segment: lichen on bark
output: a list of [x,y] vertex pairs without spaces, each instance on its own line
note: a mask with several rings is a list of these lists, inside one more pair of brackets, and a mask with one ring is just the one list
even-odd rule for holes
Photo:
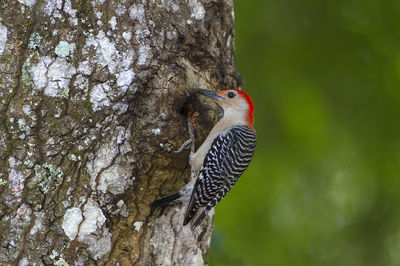
[[200,264],[205,263],[211,235],[213,214],[196,230],[182,226],[183,206],[177,205],[155,213],[150,213],[150,205],[154,200],[179,190],[189,179],[188,153],[171,154],[188,136],[185,120],[188,116],[195,125],[198,146],[218,117],[215,106],[199,102],[192,88],[224,89],[239,87],[240,78],[235,69],[233,51],[233,6],[230,0],[149,1],[105,0],[82,1],[78,0],[14,1],[0,1],[0,260],[0,264],[81,265],[99,264],[144,265]]

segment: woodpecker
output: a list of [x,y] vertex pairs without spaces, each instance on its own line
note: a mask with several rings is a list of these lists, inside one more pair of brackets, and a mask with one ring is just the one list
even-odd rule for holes
[[188,126],[191,139],[185,142],[176,152],[181,152],[188,144],[192,144],[189,159],[191,166],[191,170],[192,180],[177,193],[155,202],[153,206],[160,206],[168,204],[173,201],[178,200],[184,201],[188,199],[188,195],[191,195],[184,217],[183,225],[186,225],[193,220],[192,227],[195,228],[202,222],[206,215],[230,190],[247,168],[253,156],[256,145],[256,133],[253,127],[253,119],[254,106],[250,97],[243,91],[234,89],[230,90],[224,90],[217,93],[209,90],[197,89],[197,92],[213,99],[223,108],[223,116],[212,129],[206,139],[194,154],[194,139],[193,128],[188,120]]

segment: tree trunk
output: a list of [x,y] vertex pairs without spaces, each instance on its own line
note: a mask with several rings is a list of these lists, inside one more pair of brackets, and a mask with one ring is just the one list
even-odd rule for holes
[[151,213],[150,204],[155,200],[177,191],[189,180],[188,151],[181,154],[170,153],[189,137],[185,122],[187,116],[195,126],[198,146],[219,116],[214,107],[199,101],[192,88],[222,89],[237,88],[241,79],[235,71],[233,52],[233,5],[231,0],[145,0],[141,1],[119,0],[1,0],[0,5],[0,260],[0,265],[199,265],[206,263],[212,227],[212,214],[195,230],[182,225],[184,208],[179,204]]

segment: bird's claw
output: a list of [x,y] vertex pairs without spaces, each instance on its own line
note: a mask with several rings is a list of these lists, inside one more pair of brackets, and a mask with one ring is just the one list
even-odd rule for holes
[[172,152],[176,154],[182,152],[191,142],[192,144],[192,140],[190,139],[189,139],[185,141],[178,150],[172,151]]
[[195,142],[194,129],[189,119],[187,119],[187,125],[190,137],[189,139],[184,142],[178,150],[172,152],[176,154],[182,152],[190,143],[191,145],[190,149],[191,151],[189,157],[190,162],[193,157],[195,149]]

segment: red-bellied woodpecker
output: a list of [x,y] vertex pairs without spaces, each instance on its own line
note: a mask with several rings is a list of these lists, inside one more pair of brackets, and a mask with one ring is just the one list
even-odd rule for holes
[[217,93],[212,91],[199,89],[197,91],[202,94],[212,98],[222,107],[224,113],[222,118],[213,128],[199,149],[194,154],[194,136],[192,126],[188,120],[189,133],[192,139],[184,143],[177,152],[182,151],[191,141],[192,145],[192,151],[189,158],[192,170],[192,178],[191,182],[183,187],[178,193],[157,201],[152,206],[158,206],[167,204],[172,201],[177,200],[184,201],[187,196],[191,194],[190,200],[186,210],[183,224],[185,225],[195,218],[192,224],[193,228],[197,227],[205,217],[207,212],[211,210],[230,190],[249,165],[255,150],[256,144],[256,133],[253,127],[253,116],[254,106],[252,100],[247,94],[240,90],[224,90]]

